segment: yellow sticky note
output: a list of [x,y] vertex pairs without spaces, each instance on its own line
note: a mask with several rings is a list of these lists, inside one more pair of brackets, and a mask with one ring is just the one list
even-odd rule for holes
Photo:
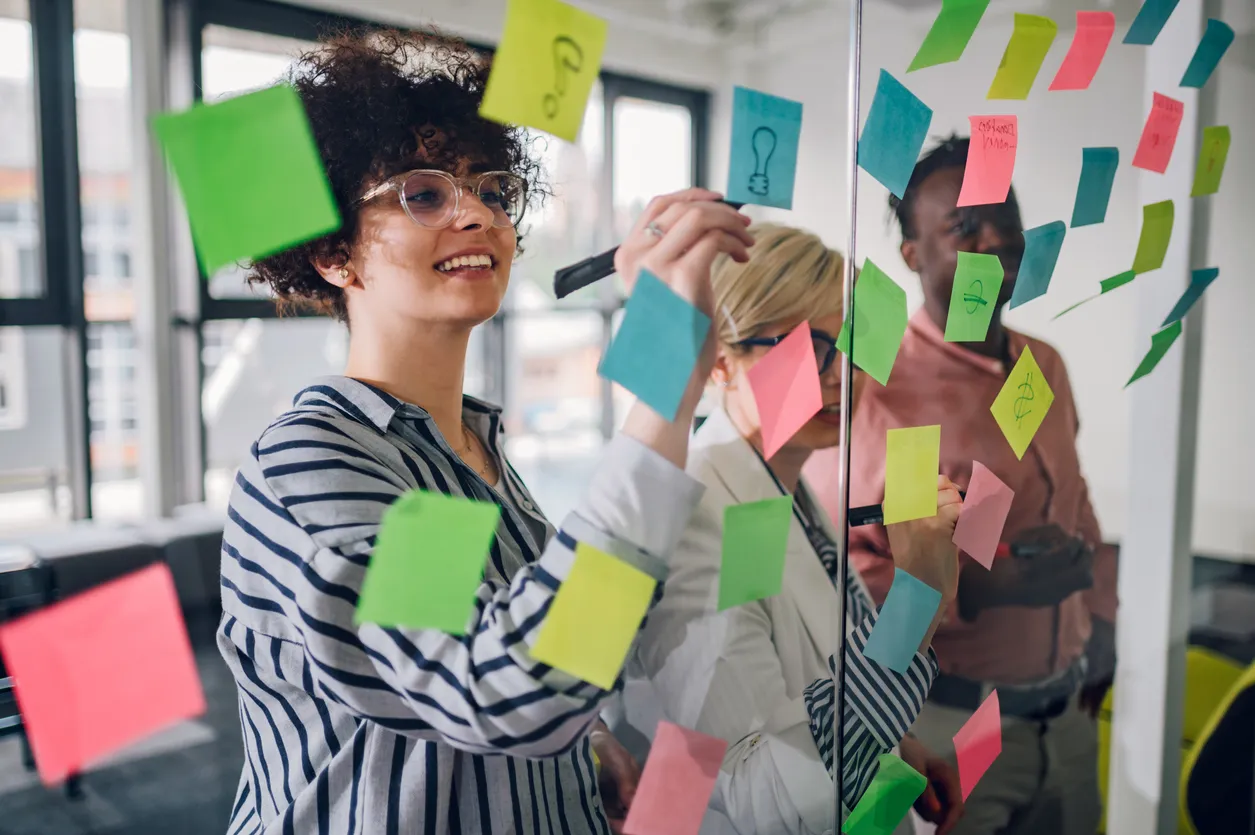
[[885,525],[934,516],[937,512],[937,491],[941,426],[937,425],[888,430],[886,448],[885,495],[882,507]]
[[1015,99],[1022,100],[1027,98],[1057,32],[1057,24],[1047,17],[1015,13],[1013,32],[987,95],[987,99]]
[[598,74],[607,32],[606,21],[558,0],[509,0],[504,32],[494,58],[479,113],[485,118],[502,123],[524,125],[542,130],[571,142],[577,139],[590,92]]
[[634,638],[648,609],[657,583],[653,578],[624,562],[584,543],[578,543],[573,568],[559,588],[531,652],[535,659],[606,690],[613,687]]
[[990,409],[1018,459],[1022,459],[1030,443],[1038,430],[1054,400],[1054,394],[1027,345]]

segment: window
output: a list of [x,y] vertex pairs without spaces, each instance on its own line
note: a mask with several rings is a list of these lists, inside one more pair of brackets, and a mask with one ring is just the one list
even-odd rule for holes
[[34,297],[43,294],[43,282],[38,270],[38,259],[20,256],[21,252],[33,252],[38,245],[36,159],[35,87],[33,81],[33,45],[28,3],[20,0],[0,5],[0,113],[4,113],[4,129],[0,133],[0,298]]

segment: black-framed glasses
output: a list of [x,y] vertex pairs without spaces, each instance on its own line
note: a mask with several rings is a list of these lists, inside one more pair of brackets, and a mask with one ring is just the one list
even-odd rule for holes
[[457,178],[444,171],[432,169],[418,169],[397,175],[372,188],[355,202],[360,205],[389,191],[397,192],[403,209],[413,222],[427,228],[440,229],[449,225],[457,215],[463,190],[475,195],[493,214],[493,225],[497,227],[517,227],[523,216],[526,205],[527,187],[524,178],[510,172],[495,171],[478,174],[468,178]]
[[[812,329],[811,336],[819,375],[823,375],[833,366],[837,353],[836,339],[824,331]],[[736,345],[744,347],[775,347],[787,338],[789,334],[770,337],[753,337],[739,341]]]

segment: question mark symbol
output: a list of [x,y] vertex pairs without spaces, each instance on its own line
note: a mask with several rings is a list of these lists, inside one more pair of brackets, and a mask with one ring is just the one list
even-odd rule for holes
[[555,71],[554,80],[554,91],[546,93],[543,100],[545,114],[550,120],[557,117],[560,107],[560,98],[565,95],[567,87],[567,71],[577,73],[582,70],[584,54],[578,43],[568,36],[558,35],[552,44]]

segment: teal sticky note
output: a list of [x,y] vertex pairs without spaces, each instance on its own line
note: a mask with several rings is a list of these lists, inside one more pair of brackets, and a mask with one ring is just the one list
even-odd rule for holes
[[846,835],[891,835],[905,817],[927,786],[927,779],[893,753],[884,753],[878,757],[878,768],[872,781],[846,820],[841,831]]
[[736,86],[733,101],[732,138],[726,199],[736,202],[790,209],[792,204],[803,108],[799,102]]
[[759,501],[726,506],[724,516],[718,607],[719,611],[776,595],[781,592],[789,532],[793,517],[791,496],[782,496]]
[[1235,37],[1234,31],[1228,24],[1216,19],[1208,19],[1205,32],[1180,82],[1181,87],[1202,88],[1213,73],[1220,60],[1233,42]]
[[944,337],[946,342],[980,342],[985,339],[995,310],[999,305],[998,300],[1004,278],[1004,271],[999,258],[995,255],[959,251]]
[[1182,322],[1178,320],[1152,335],[1152,346],[1126,384],[1125,388],[1140,379],[1150,374],[1163,358],[1182,332]]
[[1119,165],[1119,149],[1115,147],[1093,147],[1083,149],[1082,169],[1075,199],[1071,224],[1072,228],[1104,222],[1109,203],[1115,176]]
[[1153,44],[1178,4],[1179,0],[1145,0],[1138,14],[1131,25],[1123,41],[1125,44],[1148,45]]
[[906,673],[924,638],[941,602],[941,593],[901,569],[895,569],[893,582],[864,649],[865,656],[901,674]]
[[710,318],[674,293],[667,285],[647,270],[642,270],[633,291],[626,304],[622,322],[600,364],[598,374],[621,385],[667,420],[674,420],[711,323]]
[[1025,248],[1009,305],[1011,309],[1043,295],[1047,292],[1066,235],[1067,227],[1062,221],[1055,221],[1024,231]]
[[1197,269],[1192,272],[1190,284],[1161,325],[1166,326],[1172,323],[1182,320],[1214,280],[1218,277],[1219,268],[1212,268]]
[[858,164],[897,197],[903,196],[925,140],[932,118],[932,110],[886,71],[881,69],[876,92],[858,146]]

